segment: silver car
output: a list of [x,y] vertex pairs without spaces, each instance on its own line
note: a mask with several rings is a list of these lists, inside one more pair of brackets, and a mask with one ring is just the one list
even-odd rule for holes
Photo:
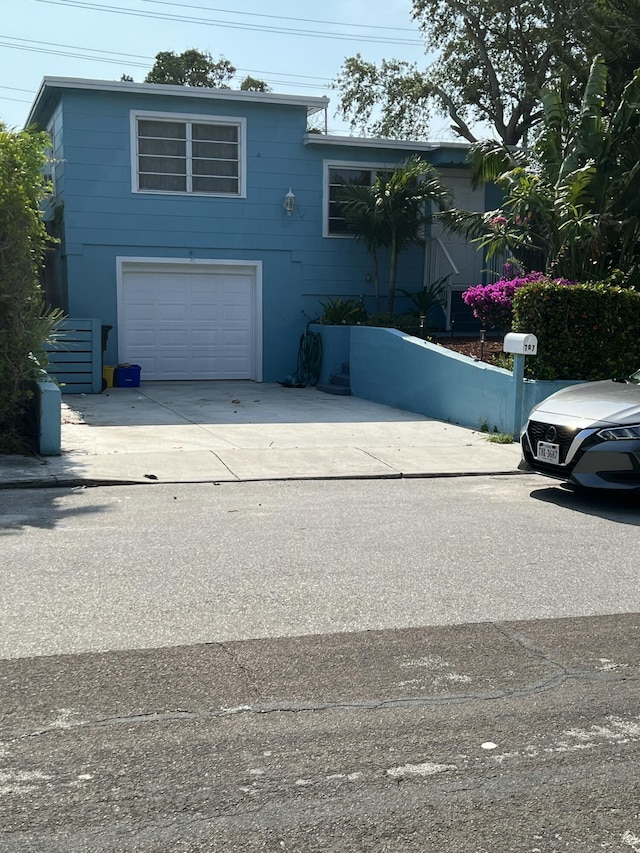
[[589,488],[625,490],[640,490],[640,370],[627,379],[592,382],[568,387],[553,394],[533,408],[521,436],[522,459],[518,469],[543,474]]

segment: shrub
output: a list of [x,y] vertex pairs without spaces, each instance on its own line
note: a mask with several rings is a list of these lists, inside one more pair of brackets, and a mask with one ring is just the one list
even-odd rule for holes
[[447,306],[447,292],[446,288],[450,277],[450,274],[430,283],[424,284],[420,291],[413,292],[402,289],[398,291],[408,298],[416,313],[427,318],[429,314],[434,308]]
[[[511,329],[514,295],[519,289],[535,282],[553,281],[549,277],[539,271],[512,278],[503,278],[489,285],[478,285],[465,291],[462,296],[463,301],[473,309],[474,316],[479,319],[485,328],[495,328],[503,330]],[[559,279],[558,282],[566,285],[572,283],[564,279]]]
[[614,270],[607,278],[601,280],[602,283],[623,288],[630,288],[640,290],[640,268],[635,266],[630,269],[622,271],[618,269]]
[[33,449],[32,416],[33,384],[45,362],[43,344],[61,316],[60,312],[47,312],[44,308],[38,274],[42,266],[47,237],[40,211],[40,205],[47,188],[42,172],[48,140],[45,134],[25,131],[17,133],[7,131],[0,123],[0,448],[0,452],[13,453]]
[[321,324],[332,325],[354,325],[366,320],[367,313],[361,300],[337,298],[328,297],[325,302],[320,303],[324,313],[320,317],[317,322]]
[[364,325],[375,327],[392,328],[418,337],[421,331],[419,323],[419,319],[414,313],[407,313],[401,314],[385,312],[369,315]]
[[567,287],[557,283],[540,281],[519,290],[514,297],[514,331],[536,334],[538,341],[538,355],[527,359],[527,376],[539,379],[571,379],[594,380],[628,376],[640,367],[640,292],[601,283],[583,284]]

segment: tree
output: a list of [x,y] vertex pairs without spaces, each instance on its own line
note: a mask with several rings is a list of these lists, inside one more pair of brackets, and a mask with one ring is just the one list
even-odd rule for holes
[[265,82],[248,75],[241,83],[239,89],[243,91],[268,92],[272,90]]
[[39,279],[48,238],[41,214],[40,205],[47,192],[47,185],[43,175],[48,137],[44,133],[25,131],[13,133],[0,124],[0,452],[13,453],[28,449],[27,422],[33,393],[32,384],[44,362],[43,345],[62,315],[57,311],[45,311]]
[[449,202],[450,192],[441,182],[439,175],[433,166],[417,156],[409,159],[389,173],[380,172],[371,187],[348,185],[343,187],[338,199],[348,227],[363,242],[374,259],[377,310],[379,310],[380,289],[379,282],[378,249],[385,247],[389,249],[389,278],[387,312],[393,313],[395,296],[398,260],[399,254],[410,246],[423,243],[422,231],[429,218],[426,209],[428,203],[434,204],[440,209],[444,209]]
[[355,235],[356,240],[362,242],[372,258],[374,270],[375,311],[380,313],[381,307],[379,249],[388,244],[387,230],[382,218],[377,215],[376,202],[376,196],[371,186],[352,184],[343,186],[338,196],[339,209],[344,216],[348,230]]
[[514,150],[495,142],[487,141],[474,147],[470,155],[476,181],[494,181],[505,193],[502,209],[485,213],[450,210],[442,215],[448,226],[474,240],[491,255],[511,254],[528,270],[537,270],[574,280],[589,281],[605,279],[621,271],[628,280],[640,270],[640,68],[636,71],[624,91],[615,111],[610,115],[605,108],[607,70],[603,57],[595,57],[578,114],[572,112],[562,91],[550,90],[543,95],[544,123],[530,152]]
[[511,0],[413,0],[413,16],[424,35],[426,52],[437,56],[435,60],[425,71],[405,61],[385,60],[379,66],[365,61],[360,54],[346,59],[334,83],[340,94],[340,113],[356,129],[384,136],[403,138],[424,138],[434,114],[448,116],[454,134],[471,142],[478,142],[477,124],[490,129],[479,132],[483,135],[496,135],[505,145],[512,146],[525,141],[542,116],[539,96],[542,89],[568,75],[572,78],[586,73],[587,63],[583,47],[584,3],[577,0],[526,0],[516,3]]
[[625,86],[631,79],[635,70],[640,67],[640,0],[592,0],[586,5],[585,13],[589,20],[585,24],[583,39],[588,56],[599,55],[604,57],[608,71],[609,105],[613,108],[619,101]]
[[[229,84],[236,72],[236,68],[222,55],[216,60],[207,52],[200,51],[194,48],[179,54],[170,51],[158,52],[153,67],[143,82],[151,83],[209,88],[230,88]],[[246,91],[265,92],[271,91],[270,87],[263,81],[248,75],[240,84],[240,90]],[[122,74],[121,81],[134,82],[130,75]]]
[[221,56],[215,61],[209,52],[202,52],[196,49],[191,49],[177,55],[172,51],[159,52],[156,56],[153,67],[146,77],[145,82],[152,83],[209,88],[229,88],[228,84],[231,80],[236,70],[229,60]]

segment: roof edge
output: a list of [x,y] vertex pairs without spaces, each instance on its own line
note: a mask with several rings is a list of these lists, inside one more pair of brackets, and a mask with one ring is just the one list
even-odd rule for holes
[[44,76],[27,118],[27,127],[31,122],[39,104],[47,90],[60,89],[83,89],[97,91],[124,92],[138,94],[152,94],[221,100],[237,100],[241,101],[306,107],[308,116],[327,108],[330,102],[327,96],[310,97],[263,92],[255,92],[232,89],[215,89],[151,83],[138,83],[130,81],[113,81],[83,78],[55,77]]
[[470,147],[470,143],[453,141],[447,142],[399,140],[386,138],[364,137],[329,135],[314,133],[306,133],[303,139],[305,145],[321,144],[328,146],[350,146],[348,147],[403,149],[417,151],[430,151],[447,148],[466,150]]

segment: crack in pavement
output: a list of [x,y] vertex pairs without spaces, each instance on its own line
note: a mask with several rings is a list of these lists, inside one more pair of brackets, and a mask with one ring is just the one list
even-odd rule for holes
[[[62,726],[60,722],[4,739],[5,743],[67,730],[98,728],[121,725],[190,721],[209,719],[220,719],[242,714],[262,715],[280,713],[303,713],[339,710],[375,711],[434,706],[458,705],[478,701],[495,701],[500,699],[526,697],[554,689],[570,679],[581,679],[593,681],[626,682],[629,678],[610,671],[581,670],[561,664],[546,655],[532,644],[524,635],[506,630],[493,623],[496,631],[513,642],[526,652],[527,656],[536,658],[552,671],[546,675],[525,685],[493,690],[440,695],[350,701],[300,702],[275,702],[244,704],[236,706],[194,710],[177,709],[129,715],[116,716],[86,721],[66,721]],[[223,643],[216,643],[246,676],[255,692],[259,692],[259,687],[250,669],[240,662]]]
[[529,657],[533,657],[551,667],[565,673],[574,672],[575,670],[559,663],[546,655],[534,645],[531,642],[525,635],[515,631],[510,631],[496,623],[491,623],[492,628],[500,634],[513,642],[525,651]]
[[229,657],[229,658],[237,669],[245,675],[247,680],[252,687],[255,693],[259,695],[260,691],[259,685],[251,669],[239,660],[237,655],[233,653],[231,649],[223,642],[215,642],[210,644],[220,649]]

